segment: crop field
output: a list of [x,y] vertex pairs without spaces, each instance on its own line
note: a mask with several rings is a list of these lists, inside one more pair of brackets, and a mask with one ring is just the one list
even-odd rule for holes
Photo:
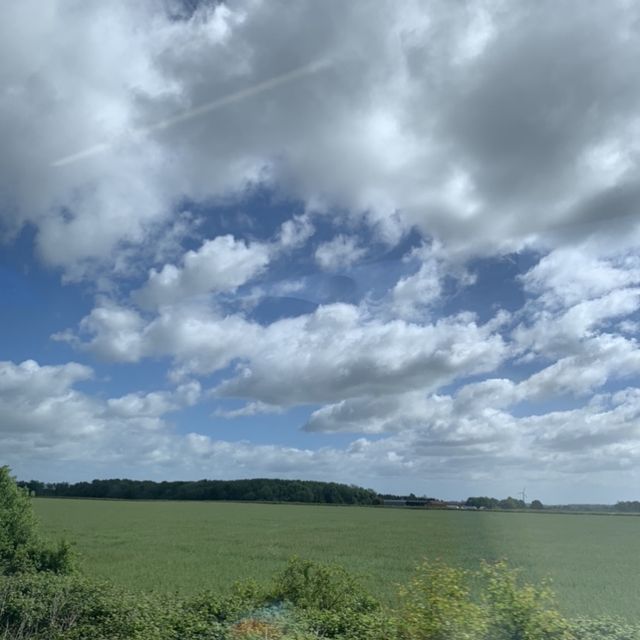
[[568,616],[618,615],[634,621],[640,620],[640,517],[440,511],[346,507],[205,502],[143,502],[35,499],[35,508],[47,536],[68,538],[78,550],[84,570],[132,589],[190,593],[206,589],[225,589],[237,580],[250,578],[267,581],[292,555],[340,565],[361,576],[372,592],[392,602],[398,584],[406,581],[419,560],[429,558],[475,569],[482,560],[506,559],[532,581],[550,577],[561,610]]

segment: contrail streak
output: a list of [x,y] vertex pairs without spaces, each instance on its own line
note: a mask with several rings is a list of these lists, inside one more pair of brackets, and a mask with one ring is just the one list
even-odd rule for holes
[[[181,113],[146,127],[131,131],[131,135],[147,134],[152,132],[166,129],[172,126],[200,116],[221,107],[270,90],[282,85],[323,69],[329,65],[326,61],[317,61],[293,70],[265,81]],[[54,167],[62,167],[106,151],[113,145],[108,142],[103,142],[62,158],[58,159],[50,164]]]

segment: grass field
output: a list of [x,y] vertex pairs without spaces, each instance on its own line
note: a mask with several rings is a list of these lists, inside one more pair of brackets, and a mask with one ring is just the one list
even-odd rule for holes
[[205,589],[224,589],[237,580],[248,578],[267,580],[293,555],[342,565],[350,571],[366,576],[365,583],[375,593],[391,602],[398,583],[406,581],[416,563],[423,558],[439,558],[449,563],[477,568],[480,560],[508,559],[511,565],[521,567],[529,579],[551,578],[561,610],[569,616],[610,614],[640,621],[640,518],[584,515],[431,511],[353,507],[186,502],[122,502],[82,500],[35,499],[35,507],[46,533],[52,537],[65,536],[76,545],[85,571],[135,589],[190,593]]

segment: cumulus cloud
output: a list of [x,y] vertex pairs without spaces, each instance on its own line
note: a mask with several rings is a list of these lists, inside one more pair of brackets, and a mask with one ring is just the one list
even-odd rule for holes
[[282,249],[296,249],[303,245],[313,234],[315,230],[314,226],[309,215],[305,214],[295,216],[289,220],[285,221],[281,226],[277,241],[279,245]]
[[356,262],[366,254],[366,250],[358,246],[358,242],[356,238],[339,235],[330,241],[323,243],[316,249],[315,256],[316,261],[321,268],[329,271],[333,271],[348,267]]
[[460,286],[472,284],[476,278],[460,264],[452,263],[448,261],[442,246],[437,243],[431,246],[423,245],[411,251],[403,260],[408,263],[418,263],[419,267],[417,271],[398,280],[391,291],[391,307],[394,313],[408,319],[414,319],[422,317],[426,310],[440,300],[443,293],[444,281],[447,276],[456,279]]
[[437,387],[460,376],[494,369],[505,355],[503,340],[485,327],[479,326],[469,317],[454,318],[431,325],[421,326],[398,321],[387,323],[364,318],[356,307],[338,304],[320,308],[310,316],[281,321],[268,326],[245,364],[240,364],[236,375],[219,386],[218,393],[226,396],[256,398],[268,403],[285,404],[322,402],[368,393],[388,394],[403,389],[419,387]]
[[107,409],[109,414],[120,417],[159,417],[167,413],[175,411],[184,406],[191,406],[197,403],[201,392],[200,382],[193,381],[179,386],[173,392],[163,391],[158,391],[147,393],[130,393],[123,396],[107,399]]
[[136,440],[143,434],[161,427],[158,415],[168,408],[167,402],[159,412],[159,396],[138,397],[137,407],[133,405],[131,396],[104,402],[75,389],[76,383],[92,376],[92,370],[76,363],[51,366],[41,366],[33,360],[17,364],[8,361],[0,363],[0,421],[4,455],[13,459],[22,456],[29,458],[57,456],[59,460],[81,459],[86,455],[96,455],[107,458],[117,456],[120,448],[119,439],[126,438],[127,446],[137,446]]
[[[37,243],[43,259],[80,278],[91,261],[112,262],[120,247],[143,245],[151,228],[167,225],[174,208],[185,196],[196,200],[227,196],[259,182],[274,185],[322,212],[336,206],[368,222],[388,241],[414,224],[452,248],[468,251],[515,248],[536,240],[551,244],[591,232],[614,214],[629,232],[638,208],[636,122],[640,92],[635,62],[638,56],[637,8],[625,2],[577,8],[574,2],[502,8],[499,3],[456,4],[379,2],[373,12],[367,4],[301,3],[281,21],[281,8],[268,2],[202,3],[193,14],[178,20],[159,3],[52,3],[45,11],[28,2],[6,9],[1,56],[5,93],[0,112],[4,150],[0,182],[11,206],[3,207],[4,227],[11,232],[28,222],[37,228]],[[310,73],[258,95],[250,91],[293,70],[310,64]],[[105,152],[62,165],[54,161],[106,144]],[[227,109],[224,96],[241,96]],[[217,101],[221,104],[215,111],[199,108]]]
[[321,408],[313,412],[304,428],[308,431],[344,431],[354,433],[401,433],[419,431],[423,439],[430,438],[435,442],[443,443],[447,441],[470,445],[477,441],[508,439],[511,435],[508,429],[500,429],[499,420],[508,425],[509,416],[501,410],[516,403],[522,396],[514,383],[504,379],[490,379],[465,386],[453,396],[427,393],[422,390],[394,394],[386,397],[366,396],[348,399]]
[[580,302],[568,308],[553,312],[543,308],[536,311],[533,304],[531,308],[532,313],[528,322],[519,324],[513,332],[514,339],[519,348],[530,352],[531,357],[536,353],[551,357],[561,357],[568,354],[579,352],[587,339],[594,336],[610,321],[633,313],[638,309],[640,300],[640,288],[629,288],[610,291],[601,297]]
[[193,381],[180,386],[171,391],[138,392],[104,400],[78,390],[76,384],[93,377],[91,368],[73,362],[61,365],[41,365],[32,360],[17,364],[10,361],[0,362],[0,439],[3,444],[3,457],[9,461],[36,460],[55,460],[63,464],[71,460],[78,461],[93,458],[98,464],[108,462],[115,464],[137,460],[143,464],[153,460],[159,447],[165,447],[165,439],[174,437],[163,416],[196,402],[200,393],[200,385]]
[[186,298],[213,292],[228,292],[233,291],[257,275],[268,263],[270,258],[268,246],[260,243],[248,244],[227,234],[205,242],[197,251],[189,251],[184,255],[181,266],[166,265],[159,271],[154,269],[150,271],[147,283],[133,295],[135,301],[144,307],[151,308],[178,302]]
[[[368,434],[386,433],[385,438],[372,440],[363,437],[353,442],[350,448],[371,459],[392,451],[397,462],[411,475],[424,471],[430,475],[457,473],[471,477],[490,468],[497,474],[520,467],[520,474],[530,474],[538,479],[556,480],[564,475],[578,474],[593,470],[623,470],[637,463],[640,452],[640,431],[637,426],[638,390],[633,387],[614,394],[602,394],[580,408],[519,417],[507,409],[526,397],[526,388],[519,388],[510,381],[497,379],[466,387],[453,396],[430,395],[414,392],[383,399],[371,397],[345,401],[314,411],[305,428],[311,431],[339,431]],[[478,401],[469,400],[474,395]]]
[[283,412],[283,408],[279,406],[267,404],[259,401],[254,401],[246,404],[238,409],[229,410],[217,409],[213,415],[225,418],[232,418],[252,416],[273,413],[277,414]]
[[[92,336],[91,341],[83,347],[99,356],[108,360],[118,360],[126,362],[135,362],[143,355],[143,346],[141,333],[145,323],[142,317],[134,310],[119,306],[109,301],[105,301],[94,309],[80,322],[80,331]],[[78,337],[66,333],[54,335],[52,338],[65,340],[78,344]]]
[[91,375],[91,370],[75,363],[45,367],[29,361],[20,364],[0,363],[0,432],[5,460],[20,465],[30,461],[47,465],[54,459],[58,465],[91,457],[95,467],[118,468],[128,475],[143,477],[179,474],[183,477],[264,475],[286,477],[333,478],[338,480],[382,483],[401,478],[414,484],[427,475],[433,481],[455,478],[477,482],[491,469],[493,480],[525,475],[539,480],[558,481],[572,474],[633,470],[640,460],[640,393],[634,388],[598,395],[580,408],[516,418],[507,408],[520,396],[515,383],[505,379],[492,379],[466,385],[453,395],[430,394],[414,391],[363,401],[345,401],[315,412],[306,428],[351,430],[357,424],[360,432],[384,434],[382,438],[359,437],[344,447],[329,446],[314,450],[289,446],[218,440],[203,433],[192,432],[182,435],[172,430],[162,416],[196,400],[200,389],[193,382],[169,392],[134,393],[106,400],[94,399],[73,386]]
[[[78,463],[90,457],[94,468],[117,468],[137,477],[169,471],[203,475],[222,474],[226,477],[237,477],[257,473],[263,475],[325,477],[347,467],[352,457],[349,451],[329,447],[314,451],[292,447],[216,440],[206,435],[193,432],[181,435],[173,431],[163,418],[165,413],[174,411],[194,399],[188,400],[194,386],[188,391],[182,386],[171,392],[133,393],[101,401],[73,388],[75,383],[91,376],[91,370],[75,363],[52,366],[42,366],[31,360],[20,364],[0,362],[0,435],[2,439],[4,460],[19,467],[26,463],[55,468],[58,474],[71,461]],[[365,461],[360,459],[358,473],[367,472]],[[356,454],[353,462],[362,457]]]
[[[329,401],[368,392],[386,394],[417,387],[434,388],[465,375],[493,370],[506,355],[505,343],[489,326],[478,325],[470,315],[460,315],[432,324],[420,325],[398,320],[388,323],[367,316],[364,309],[345,304],[321,306],[313,314],[280,320],[266,327],[248,321],[240,316],[222,316],[205,309],[166,309],[148,324],[129,333],[131,326],[141,320],[134,312],[121,309],[96,309],[80,325],[93,333],[84,347],[122,362],[144,355],[168,355],[174,357],[176,375],[204,374],[225,368],[234,360],[239,360],[234,375],[217,387],[220,396],[248,398],[270,404],[287,405]],[[123,349],[124,344],[135,345],[135,349]]]
[[[392,393],[382,397],[366,394],[323,406],[312,413],[304,428],[308,431],[364,433],[419,433],[422,441],[458,443],[462,446],[472,446],[477,441],[507,444],[511,441],[525,443],[530,438],[564,441],[562,434],[566,427],[579,440],[579,433],[590,431],[591,415],[609,416],[602,404],[619,404],[636,397],[635,389],[630,388],[623,394],[601,394],[592,399],[592,394],[608,382],[632,379],[640,374],[640,352],[636,341],[617,336],[602,334],[585,340],[581,352],[557,360],[517,383],[505,378],[491,378],[461,386],[453,395],[430,394],[421,389],[413,391]],[[551,412],[517,418],[511,410],[522,402],[539,403],[540,408],[564,395],[587,401],[583,408],[570,411]],[[619,431],[613,428],[605,435],[611,445],[617,443]],[[625,424],[621,429],[636,433],[632,424]],[[608,417],[596,417],[603,428]]]
[[614,290],[630,287],[640,284],[640,256],[623,248],[612,254],[603,255],[595,244],[556,249],[543,258],[521,278],[527,291],[537,296],[537,301],[549,308],[565,308],[587,300],[598,298]]

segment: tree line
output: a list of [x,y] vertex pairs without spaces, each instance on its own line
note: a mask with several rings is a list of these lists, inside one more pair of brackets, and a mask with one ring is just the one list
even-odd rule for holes
[[67,483],[69,482],[47,483],[34,480],[18,483],[33,495],[48,497],[103,498],[112,499],[167,500],[213,500],[288,502],[366,505],[380,504],[381,500],[375,491],[352,485],[329,482],[275,479],[215,480],[181,481],[166,481],[158,482],[146,480],[114,479],[96,480],[89,482]]
[[613,504],[568,504],[544,505],[538,500],[534,500],[527,505],[521,500],[510,497],[500,500],[495,498],[483,496],[485,497],[471,497],[466,500],[465,505],[486,509],[523,509],[527,508],[537,510],[588,512],[633,513],[640,513],[640,501],[620,501]]
[[[31,495],[43,497],[61,497],[145,500],[211,500],[313,503],[359,505],[380,505],[389,500],[404,500],[408,506],[447,506],[447,502],[435,498],[419,497],[412,493],[408,495],[382,494],[358,486],[332,482],[259,478],[236,480],[157,481],[122,479],[116,478],[73,483],[65,482],[47,483],[35,480],[19,481],[18,485],[28,490]],[[510,496],[503,499],[485,496],[473,496],[457,504],[480,509],[500,509],[504,510],[533,509],[640,513],[640,501],[621,501],[613,505],[543,505],[538,499],[528,503]]]
[[640,501],[619,501],[614,506],[614,510],[622,512],[631,513],[640,513]]

